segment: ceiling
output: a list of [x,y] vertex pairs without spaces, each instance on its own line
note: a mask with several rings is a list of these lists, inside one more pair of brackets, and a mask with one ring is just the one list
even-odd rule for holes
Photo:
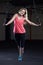
[[27,5],[32,5],[33,3],[33,1],[35,2],[35,4],[43,5],[43,0],[7,0],[0,0],[0,4],[2,2],[9,2],[13,5],[21,6],[24,5],[24,6]]
[[13,3],[16,5],[28,5],[33,3],[33,1],[37,4],[43,4],[43,0],[12,0],[12,4]]

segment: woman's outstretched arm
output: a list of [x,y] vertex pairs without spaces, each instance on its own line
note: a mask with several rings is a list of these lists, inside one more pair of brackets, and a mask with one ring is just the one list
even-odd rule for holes
[[41,26],[41,23],[39,24],[34,23],[27,19],[25,19],[30,25],[37,26]]
[[26,14],[25,21],[31,25],[37,26],[41,26],[41,23],[39,24],[34,23],[29,20],[28,17],[28,13],[26,9]]
[[7,25],[6,26],[10,24],[14,21],[14,20],[17,14],[16,14],[8,21],[9,22],[3,25]]

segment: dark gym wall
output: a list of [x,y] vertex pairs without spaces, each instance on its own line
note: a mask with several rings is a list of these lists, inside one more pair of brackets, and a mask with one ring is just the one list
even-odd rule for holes
[[[42,13],[42,10],[40,9],[37,10],[37,13],[40,19],[40,22],[35,18],[36,16],[35,16],[35,12],[32,13],[32,19],[31,19],[33,22],[35,22],[35,23],[40,23],[41,21],[42,25],[38,27],[32,26],[31,29],[32,32],[31,32],[31,37],[32,37],[32,39],[37,39],[40,40],[41,39],[42,40],[43,39],[43,13]],[[38,8],[38,7],[37,7]]]
[[5,16],[1,15],[0,16],[0,40],[5,40],[5,27],[3,25],[4,20]]
[[[31,39],[41,39],[42,41],[43,37],[43,15],[42,10],[39,11],[38,9],[38,13],[39,13],[42,25],[41,27],[37,27],[31,26],[31,32],[32,30],[31,35]],[[16,5],[16,7],[12,5],[9,3],[5,4],[7,3],[0,3],[0,12],[8,13],[6,12],[8,12],[12,14],[13,12],[14,14],[22,7],[17,7]],[[3,26],[3,24],[6,20],[7,14],[0,14],[0,40],[5,40],[5,26]],[[27,23],[25,26],[27,31],[26,35],[26,39],[30,39],[30,27]],[[12,30],[13,32],[13,24],[10,25],[11,33],[11,39],[13,40],[14,39],[13,34]],[[32,16],[31,21],[35,22],[34,17],[35,19],[34,15],[35,17],[34,12],[32,12]],[[30,16],[29,8],[28,10],[29,14],[28,12],[29,15],[27,16]],[[12,17],[14,15],[9,15]],[[27,6],[28,9],[30,6]],[[40,5],[39,7],[41,8]],[[43,8],[43,7],[42,6],[42,8]]]

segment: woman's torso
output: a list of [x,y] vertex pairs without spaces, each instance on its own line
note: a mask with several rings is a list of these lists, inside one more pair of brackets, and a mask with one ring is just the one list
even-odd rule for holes
[[14,25],[13,32],[16,33],[26,33],[26,31],[24,27],[24,17],[20,16],[20,18],[18,14],[14,20]]

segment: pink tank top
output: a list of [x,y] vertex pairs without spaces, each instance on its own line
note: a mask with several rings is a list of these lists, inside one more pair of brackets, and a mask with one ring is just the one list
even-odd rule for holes
[[24,18],[22,16],[19,20],[18,16],[19,15],[17,15],[14,21],[14,25],[13,32],[16,33],[25,33],[26,31],[24,27]]

